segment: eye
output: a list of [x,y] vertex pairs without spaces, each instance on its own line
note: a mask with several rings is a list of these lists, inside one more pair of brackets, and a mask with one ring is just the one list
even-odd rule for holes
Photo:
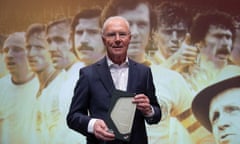
[[149,24],[147,22],[143,21],[142,21],[138,23],[138,27],[143,28],[147,26]]
[[162,29],[162,32],[167,35],[171,35],[173,31],[169,29]]
[[116,35],[116,33],[107,33],[105,36],[108,38],[114,38]]
[[128,34],[124,32],[120,32],[119,35],[119,37],[124,38],[125,38]]
[[60,43],[64,42],[64,38],[60,37],[54,37],[52,41],[57,42],[55,43]]
[[9,49],[8,47],[7,47],[3,49],[3,53],[8,53]]
[[13,51],[18,52],[24,51],[23,50],[23,48],[19,47],[15,47],[14,46]]
[[26,48],[29,52],[31,49],[31,45],[26,45]]
[[93,30],[95,29],[91,30],[87,30],[88,34],[93,35],[100,33],[99,32],[99,30]]
[[215,124],[218,119],[220,115],[220,113],[218,112],[214,112],[214,113],[211,119],[210,120],[213,125],[214,122]]
[[38,50],[40,50],[44,48],[43,46],[37,45],[34,47]]
[[77,35],[83,35],[83,31],[81,30],[79,30],[75,32]]
[[47,38],[47,41],[50,45],[52,42],[53,41],[49,38]]
[[240,111],[240,107],[236,106],[229,106],[225,108],[225,111],[228,113],[232,113],[236,111]]
[[117,35],[114,33],[108,33],[105,35],[111,37]]
[[232,39],[232,35],[226,35],[226,39],[229,39],[227,40]]

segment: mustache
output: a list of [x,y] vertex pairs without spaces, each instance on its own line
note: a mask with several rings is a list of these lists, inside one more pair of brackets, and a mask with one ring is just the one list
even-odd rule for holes
[[94,48],[86,44],[83,44],[76,49],[81,50],[86,50],[93,51],[94,49]]

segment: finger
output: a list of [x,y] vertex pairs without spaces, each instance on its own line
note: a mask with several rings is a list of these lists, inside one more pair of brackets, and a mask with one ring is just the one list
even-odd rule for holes
[[103,134],[102,134],[105,140],[111,140],[115,139],[115,137],[114,133],[108,132],[109,131],[104,131]]
[[186,33],[185,37],[184,42],[185,43],[189,45],[191,45],[191,38],[190,33]]
[[182,55],[182,56],[187,57],[191,57],[196,58],[198,55],[199,54],[195,51],[185,51]]
[[186,65],[193,64],[195,63],[195,60],[183,60],[185,59],[181,60],[180,61],[181,64],[186,64],[184,65],[188,64]]
[[145,98],[147,97],[143,94],[138,94],[133,98],[138,99]]

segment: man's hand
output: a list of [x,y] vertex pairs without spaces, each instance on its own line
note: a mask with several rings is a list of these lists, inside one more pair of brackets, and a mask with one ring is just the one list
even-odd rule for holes
[[143,114],[147,116],[148,115],[152,114],[152,107],[151,107],[149,98],[145,95],[143,94],[139,94],[135,96],[132,102],[136,104],[138,110],[140,110]]
[[199,50],[200,49],[196,46],[191,45],[191,38],[189,33],[187,33],[183,42],[181,46],[177,52],[170,57],[172,59],[176,61],[177,61],[176,65],[172,66],[172,69],[179,71],[181,71],[181,69],[185,67],[190,65],[195,64],[198,56]]
[[98,119],[98,121],[97,119],[94,125],[94,135],[99,139],[106,141],[111,141],[115,139],[115,135],[112,133],[107,130],[109,130],[107,126],[103,120]]

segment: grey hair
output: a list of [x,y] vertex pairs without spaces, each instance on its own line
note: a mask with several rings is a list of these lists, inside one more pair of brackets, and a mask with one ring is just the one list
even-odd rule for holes
[[128,21],[123,17],[119,16],[112,16],[108,18],[107,18],[103,24],[102,28],[102,32],[101,30],[102,34],[103,34],[105,30],[108,23],[114,19],[118,19],[123,20],[126,24],[130,32],[130,25]]

